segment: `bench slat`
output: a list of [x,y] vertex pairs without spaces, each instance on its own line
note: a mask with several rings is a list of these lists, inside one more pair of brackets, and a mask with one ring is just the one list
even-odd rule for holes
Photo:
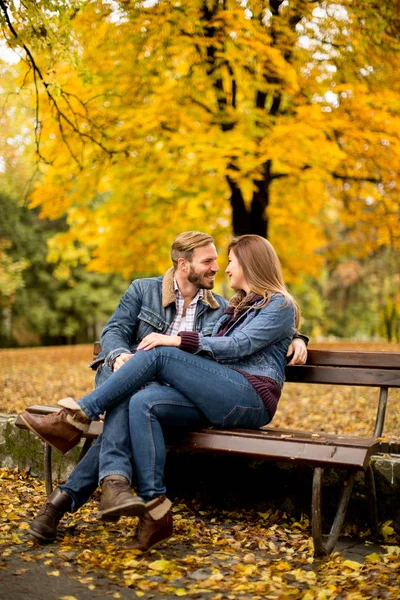
[[323,445],[285,438],[269,438],[266,434],[262,437],[247,437],[240,435],[227,435],[225,431],[221,434],[220,430],[207,430],[184,434],[177,440],[173,440],[173,447],[181,449],[223,453],[232,453],[278,461],[284,461],[308,464],[315,466],[346,467],[351,468],[366,469],[369,463],[369,459],[378,444],[372,439],[369,444],[358,447],[341,446],[337,444]]
[[286,382],[327,384],[344,385],[349,385],[375,387],[387,386],[388,387],[400,387],[400,370],[370,369],[339,367],[309,366],[302,366],[288,367],[286,370]]
[[318,366],[353,366],[359,368],[379,368],[400,369],[400,352],[368,352],[345,350],[347,351],[308,349],[308,355],[307,364],[312,364]]

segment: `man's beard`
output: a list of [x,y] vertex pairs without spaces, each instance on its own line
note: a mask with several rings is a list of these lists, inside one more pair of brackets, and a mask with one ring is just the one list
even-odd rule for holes
[[190,264],[190,270],[188,276],[188,281],[200,289],[213,289],[214,285],[214,282],[208,281],[204,278],[207,276],[215,277],[215,272],[211,271],[201,275],[196,272],[194,268]]

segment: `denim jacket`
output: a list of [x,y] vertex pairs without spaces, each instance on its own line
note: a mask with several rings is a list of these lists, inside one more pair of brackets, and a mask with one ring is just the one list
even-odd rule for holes
[[216,324],[210,338],[200,334],[198,352],[211,354],[212,358],[222,364],[245,371],[250,374],[270,377],[276,381],[282,386],[285,378],[286,355],[290,343],[296,330],[295,323],[295,310],[291,302],[285,306],[285,299],[282,294],[276,293],[272,297],[269,303],[261,309],[249,308],[241,315],[224,336],[215,337],[225,320],[231,317],[227,314],[222,316]]
[[[111,368],[114,360],[119,354],[126,352],[134,352],[137,346],[144,337],[152,332],[165,333],[176,314],[176,308],[173,284],[173,270],[171,267],[163,277],[144,278],[135,280],[130,286],[121,299],[118,307],[105,326],[101,336],[101,342],[102,352],[88,365],[95,370],[104,362]],[[227,301],[222,297],[204,289],[204,296],[197,304],[195,316],[195,331],[201,332],[206,336],[210,336],[215,324],[227,306]]]

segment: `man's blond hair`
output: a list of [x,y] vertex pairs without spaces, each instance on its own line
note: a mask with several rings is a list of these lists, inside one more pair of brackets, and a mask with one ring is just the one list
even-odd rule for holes
[[196,231],[189,231],[187,232],[183,232],[174,239],[171,249],[171,257],[173,264],[175,270],[178,265],[178,259],[183,258],[191,262],[192,262],[194,250],[199,247],[214,243],[214,239],[211,235]]

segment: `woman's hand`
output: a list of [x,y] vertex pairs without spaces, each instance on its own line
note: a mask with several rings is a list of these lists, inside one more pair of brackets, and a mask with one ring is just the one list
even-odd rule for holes
[[172,336],[163,334],[155,333],[151,333],[144,338],[140,343],[137,348],[137,350],[149,350],[158,346],[166,346],[179,347],[181,344],[181,338],[176,335]]
[[291,343],[288,350],[287,357],[293,356],[288,364],[291,366],[296,365],[305,365],[307,358],[307,348],[305,343],[303,339],[299,338],[294,338]]

